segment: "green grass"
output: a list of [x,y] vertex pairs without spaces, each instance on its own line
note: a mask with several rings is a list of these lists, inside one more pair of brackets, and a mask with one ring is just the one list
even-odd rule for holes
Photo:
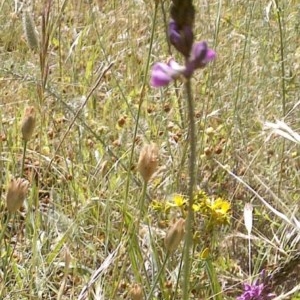
[[[173,195],[179,194],[188,199],[189,155],[187,105],[183,83],[176,82],[163,89],[152,89],[149,85],[151,67],[154,62],[167,60],[171,55],[180,58],[166,41],[164,14],[169,18],[169,1],[164,1],[164,11],[160,3],[156,13],[153,0],[89,1],[79,0],[53,1],[44,25],[42,16],[47,16],[46,6],[36,1],[31,5],[18,3],[17,12],[12,1],[0,0],[0,88],[1,92],[0,143],[1,224],[0,299],[77,299],[84,286],[90,282],[88,299],[130,299],[130,292],[135,283],[141,285],[145,300],[156,281],[152,299],[182,299],[182,279],[181,275],[183,244],[169,257],[164,247],[164,235],[177,218],[187,216],[187,207],[173,204]],[[264,123],[282,120],[294,131],[300,133],[299,99],[300,51],[300,7],[296,0],[272,1],[267,19],[265,12],[268,5],[266,1],[196,1],[195,40],[206,40],[217,53],[217,59],[205,69],[196,72],[191,82],[195,109],[196,149],[196,191],[204,191],[211,200],[220,197],[231,202],[230,224],[220,226],[212,222],[204,211],[195,212],[195,221],[190,276],[191,299],[234,299],[241,294],[241,282],[249,282],[247,233],[243,223],[244,204],[250,202],[255,206],[251,245],[252,276],[264,269],[277,274],[274,290],[278,296],[295,289],[283,299],[299,299],[299,268],[300,234],[292,216],[299,220],[300,186],[300,143],[264,128]],[[23,149],[21,125],[24,110],[30,104],[36,109],[36,126],[33,138],[27,143],[24,176],[31,184],[23,209],[12,216],[7,213],[5,200],[9,178],[21,176]],[[154,142],[159,146],[159,168],[143,192],[143,181],[136,168],[142,144]],[[22,20],[25,11],[32,15],[42,47],[32,51],[27,43]],[[144,201],[145,214],[139,221],[141,201]],[[92,275],[98,269],[100,276],[95,282],[91,282]]]

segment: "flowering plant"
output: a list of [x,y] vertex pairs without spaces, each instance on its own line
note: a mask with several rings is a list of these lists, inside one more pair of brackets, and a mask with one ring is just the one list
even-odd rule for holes
[[235,300],[270,300],[274,298],[275,294],[271,292],[271,288],[269,282],[269,277],[266,276],[266,274],[265,270],[263,270],[260,275],[259,277],[254,283],[250,284],[244,284],[244,290],[242,295],[236,298],[238,299]]

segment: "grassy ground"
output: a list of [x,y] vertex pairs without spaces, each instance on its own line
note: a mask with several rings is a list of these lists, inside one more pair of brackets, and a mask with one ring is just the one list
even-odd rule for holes
[[[0,125],[1,143],[1,228],[0,299],[107,299],[134,299],[133,290],[140,286],[146,299],[161,268],[153,299],[181,299],[181,280],[178,274],[181,264],[182,244],[165,262],[166,252],[163,240],[168,228],[180,217],[186,218],[186,196],[188,192],[188,124],[185,95],[180,81],[163,89],[152,89],[149,85],[151,64],[171,56],[179,57],[166,41],[165,20],[169,19],[169,0],[160,3],[155,14],[154,0],[107,1],[61,0],[28,2],[0,0],[0,67],[1,113]],[[296,132],[300,132],[299,96],[300,54],[300,6],[297,1],[195,1],[196,15],[195,30],[196,40],[205,39],[217,53],[217,60],[195,74],[192,81],[197,133],[197,202],[221,198],[230,202],[232,211],[225,216],[229,223],[219,223],[206,211],[196,211],[191,276],[191,299],[233,299],[242,292],[242,282],[249,282],[248,241],[243,219],[244,204],[251,202],[254,208],[251,247],[251,274],[256,275],[263,269],[276,274],[272,290],[278,295],[294,291],[282,299],[299,299],[300,234],[292,216],[299,219],[300,187],[300,141],[292,141],[265,128],[264,123],[282,120]],[[159,149],[159,168],[146,187],[136,168],[142,144],[155,142]],[[25,177],[31,184],[23,207],[16,213],[8,215],[5,203],[8,183],[12,177]],[[22,166],[24,145],[20,125],[25,107],[31,105],[36,109],[36,124],[33,137],[27,143],[23,171]],[[28,42],[23,24],[25,14],[36,26],[39,48],[35,48],[33,40]],[[79,296],[85,284],[89,284],[88,292]],[[92,276],[97,269],[99,277],[93,283]],[[282,214],[272,212],[266,203]]]

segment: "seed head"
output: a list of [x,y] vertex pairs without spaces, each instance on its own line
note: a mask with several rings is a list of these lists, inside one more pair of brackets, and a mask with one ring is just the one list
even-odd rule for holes
[[142,300],[143,298],[143,294],[141,286],[139,284],[135,283],[132,287],[129,292],[129,294],[132,300]]
[[168,231],[165,238],[165,245],[166,249],[170,252],[174,252],[176,250],[180,243],[184,235],[185,221],[183,218],[180,218]]
[[31,137],[33,133],[35,126],[35,120],[36,122],[35,115],[35,110],[33,106],[30,106],[25,108],[24,116],[23,118],[21,127],[23,139],[27,142]]
[[148,144],[143,147],[140,153],[137,168],[143,178],[145,182],[148,182],[156,170],[158,165],[158,148],[156,144],[152,143],[153,144]]
[[36,31],[36,29],[32,16],[27,12],[24,13],[23,22],[23,27],[27,42],[29,47],[33,50],[37,50],[39,46],[38,37]]
[[8,211],[12,213],[16,212],[22,205],[25,199],[26,195],[28,191],[29,183],[28,181],[22,178],[17,178],[19,179],[12,178],[9,184],[6,197],[6,203]]

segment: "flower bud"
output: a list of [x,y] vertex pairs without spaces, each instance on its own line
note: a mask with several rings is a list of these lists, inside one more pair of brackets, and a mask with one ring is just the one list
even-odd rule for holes
[[170,252],[174,252],[177,248],[181,241],[184,235],[185,221],[183,218],[180,218],[168,231],[165,238],[165,245],[166,249]]
[[22,205],[25,199],[28,190],[29,182],[26,180],[22,178],[18,178],[18,179],[13,178],[10,182],[8,188],[6,198],[6,203],[8,211],[12,213],[17,211]]
[[35,125],[35,110],[33,106],[30,106],[25,108],[24,116],[22,122],[21,129],[23,138],[27,143],[31,137],[33,133]]
[[152,143],[144,146],[141,151],[140,154],[138,163],[137,168],[143,178],[145,182],[148,182],[156,170],[158,165],[158,148],[156,144]]
[[174,20],[171,20],[169,24],[168,33],[171,44],[181,53],[186,57],[189,57],[190,52],[192,48],[193,42],[193,32],[191,26],[186,25],[185,24],[181,30],[180,30],[177,24]]
[[132,300],[142,300],[143,298],[143,294],[141,286],[138,284],[134,284],[131,289],[130,288],[129,294]]

